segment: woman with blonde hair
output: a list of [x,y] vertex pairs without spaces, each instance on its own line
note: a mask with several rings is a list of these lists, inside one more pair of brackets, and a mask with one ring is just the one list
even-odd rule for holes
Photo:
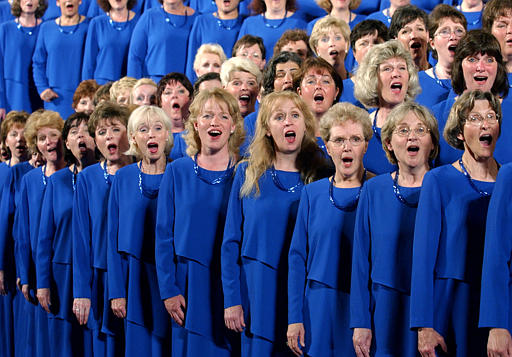
[[144,105],[155,105],[156,103],[157,84],[151,79],[147,78],[141,78],[134,84],[131,90],[130,99],[130,104],[134,104],[139,106]]
[[[188,65],[187,70],[187,76],[193,84],[197,79],[197,78],[204,74],[212,72],[219,73],[222,65],[227,59],[226,55],[223,49],[219,44],[208,43],[200,46],[195,54],[191,68]],[[192,63],[192,58],[190,60]]]
[[110,194],[108,213],[108,236],[107,250],[108,298],[114,315],[125,320],[125,356],[139,356],[144,355],[165,356],[170,347],[170,322],[159,294],[155,263],[155,227],[157,198],[161,181],[166,168],[167,158],[173,143],[173,137],[171,131],[171,121],[162,109],[154,106],[141,106],[132,112],[128,122],[127,131],[130,147],[126,154],[137,156],[137,161],[118,170],[112,183]]
[[224,317],[226,326],[233,331],[242,332],[242,356],[277,356],[291,353],[286,346],[287,310],[286,292],[287,278],[287,256],[302,186],[318,178],[319,170],[324,164],[323,155],[316,143],[315,130],[315,119],[304,102],[293,92],[284,91],[271,93],[264,97],[260,108],[255,135],[249,149],[250,157],[238,166],[229,200],[223,243],[221,250],[222,278],[224,297]]
[[123,77],[117,81],[113,83],[109,91],[110,95],[110,101],[122,105],[128,105],[130,102],[130,98],[131,92],[134,86],[137,82],[137,79],[130,77]]
[[173,356],[239,356],[239,336],[228,330],[224,324],[219,252],[221,244],[228,200],[233,180],[234,169],[239,155],[239,146],[243,139],[243,121],[236,99],[222,88],[201,91],[192,103],[185,137],[188,155],[169,164],[162,181],[158,202],[156,229],[156,260],[160,294],[168,313],[176,323],[173,327]]

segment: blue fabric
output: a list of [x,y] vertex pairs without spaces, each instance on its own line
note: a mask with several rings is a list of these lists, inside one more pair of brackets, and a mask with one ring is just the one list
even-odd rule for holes
[[115,81],[125,76],[127,72],[127,66],[128,50],[132,33],[138,20],[138,14],[127,23],[121,23],[113,22],[113,24],[122,30],[116,29],[110,22],[111,18],[106,15],[95,17],[90,23],[85,44],[85,52],[82,70],[82,80],[95,79],[98,84],[102,85],[109,81]]
[[12,20],[14,20],[14,17],[11,12],[11,6],[9,2],[7,1],[2,1],[4,2],[0,2],[0,23],[3,23]]
[[[411,0],[410,3],[411,4],[416,6],[428,13],[437,5],[443,2],[440,0]],[[380,9],[382,10],[389,7],[390,5],[390,1],[388,0],[381,0],[380,5]]]
[[369,141],[367,151],[363,159],[364,167],[369,171],[376,174],[381,174],[391,172],[395,170],[396,166],[391,164],[388,160],[386,156],[385,152],[382,146],[381,137],[381,128],[376,128],[376,133],[374,132],[372,137]]
[[[405,205],[396,196],[393,189],[393,180],[391,174],[383,174],[365,182],[359,202],[355,226],[350,304],[351,314],[350,327],[355,328],[373,328],[374,334],[372,344],[377,355],[390,355],[411,356],[407,352],[411,343],[416,350],[415,333],[412,342],[409,330],[409,298],[412,263],[412,249],[416,209]],[[399,187],[401,195],[410,203],[418,203],[421,187]]]
[[476,12],[462,12],[462,14],[466,17],[467,21],[467,31],[473,30],[476,29],[481,29],[482,27],[482,11],[478,11]]
[[[192,7],[193,9],[201,14],[209,14],[217,11],[217,8],[215,2],[210,0],[190,0],[188,6]],[[238,6],[239,14],[243,17],[249,16],[249,9],[247,8],[251,1],[245,0],[241,0]],[[187,1],[183,2],[186,4]]]
[[[43,106],[42,102],[37,92],[32,75],[32,57],[40,27],[22,28],[18,29],[18,24],[13,21],[10,21],[0,25],[0,108],[4,108],[7,113],[12,110],[24,110],[29,113]],[[28,34],[32,31],[32,35]]]
[[[141,348],[156,348],[165,352],[163,345],[168,337],[170,325],[169,318],[159,294],[156,270],[154,262],[155,248],[154,242],[157,198],[152,196],[148,197],[148,193],[153,192],[157,194],[163,175],[149,175],[141,173],[136,163],[118,170],[112,184],[109,200],[108,213],[108,238],[107,255],[108,299],[121,298],[127,298],[127,311],[125,331],[126,337],[126,352],[134,354]],[[139,187],[139,174],[141,178],[142,193]]]
[[183,137],[186,133],[186,131],[184,131],[177,133],[173,133],[173,146],[171,151],[169,155],[170,160],[175,160],[179,158],[188,156],[186,153],[187,146],[185,141]]
[[445,101],[448,97],[449,93],[451,89],[451,79],[438,80],[443,84],[439,84],[436,79],[425,73],[425,71],[420,71],[418,74],[421,91],[416,98],[416,102],[426,107],[430,110],[437,104]]
[[357,106],[363,109],[365,109],[365,107],[355,98],[354,93],[354,81],[350,78],[346,78],[348,79],[343,80],[343,91],[340,97],[339,103],[340,102],[347,102]]
[[[273,343],[278,350],[286,342],[287,315],[286,287],[287,283],[287,254],[295,223],[300,194],[300,188],[291,193],[278,188],[272,179],[270,170],[266,171],[259,180],[260,195],[241,198],[239,193],[244,180],[247,163],[238,166],[229,200],[226,223],[221,251],[222,279],[225,308],[243,304],[248,333]],[[298,172],[275,171],[283,187],[291,187],[298,184],[301,180]]]
[[315,356],[355,355],[352,343],[352,332],[349,327],[349,301],[352,260],[352,246],[357,203],[356,198],[360,187],[347,189],[333,188],[333,198],[339,205],[352,208],[346,211],[340,210],[330,202],[329,188],[330,180],[326,178],[305,186],[302,192],[294,231],[288,257],[288,323],[304,323],[307,339],[305,351],[308,355]]
[[[91,1],[86,16],[92,18],[104,15],[106,15],[106,14],[103,9],[99,6],[97,1]],[[143,8],[144,0],[136,1],[134,7],[129,11],[133,11],[136,15],[136,17],[140,17],[142,13]]]
[[[61,12],[60,7],[57,6],[56,1],[47,1],[48,7],[45,12],[42,18],[44,20],[42,21],[47,21],[52,20],[60,16],[61,16]],[[93,0],[82,0],[80,5],[79,6],[79,14],[85,16],[87,15],[87,12],[90,6],[90,2],[96,2]]]
[[358,8],[354,9],[353,11],[359,14],[362,14],[367,15],[379,10],[380,6],[380,1],[382,0],[377,0],[373,1],[362,1]]
[[[464,174],[451,165],[445,165],[432,170],[425,175],[416,218],[413,249],[413,262],[411,286],[411,328],[423,327],[446,328],[456,335],[458,355],[463,356],[472,341],[477,340],[477,315],[479,303],[485,227],[489,197],[483,197],[470,184]],[[495,182],[472,181],[478,189],[491,193]],[[466,325],[462,317],[467,311],[458,313],[451,307],[451,303],[463,310],[469,309],[474,312],[466,314]],[[449,344],[452,336],[444,334]],[[485,342],[480,348],[485,352]],[[449,326],[460,322],[460,326]],[[449,304],[447,308],[443,309],[444,304]]]
[[482,279],[479,327],[503,328],[512,331],[511,298],[512,294],[510,280],[511,273],[510,260],[512,255],[511,226],[512,222],[510,202],[512,195],[510,183],[512,176],[512,164],[501,166],[489,206],[487,217]]
[[296,12],[300,17],[306,21],[306,23],[316,18],[321,17],[326,15],[326,11],[317,4],[315,0],[297,0],[296,5],[297,9]]
[[138,78],[145,77],[149,77],[157,83],[165,75],[171,72],[176,72],[185,73],[187,57],[187,47],[189,32],[198,13],[186,16],[167,14],[162,7],[156,7],[146,11],[139,20],[133,31],[128,54],[128,68],[127,72],[128,76]]
[[[229,356],[230,346],[228,339],[228,331],[224,323],[223,299],[220,275],[220,248],[222,240],[228,200],[231,188],[233,171],[209,171],[198,167],[200,177],[195,173],[194,162],[191,158],[186,157],[169,164],[162,180],[158,203],[156,230],[156,261],[161,300],[180,295],[185,296],[187,309],[184,328],[188,332],[182,336],[187,347],[183,349],[183,356],[222,355]],[[198,339],[210,341],[194,352],[194,341],[199,334]],[[224,177],[228,175],[226,181],[213,185],[202,180],[212,181]],[[183,328],[173,323],[173,331]],[[201,224],[197,224],[197,217],[201,217]]]
[[240,15],[237,19],[229,20],[221,20],[215,17],[212,13],[209,13],[198,16],[195,20],[190,32],[188,45],[186,74],[193,84],[198,79],[193,68],[193,65],[198,48],[203,44],[212,43],[217,43],[222,47],[227,57],[231,58],[232,49],[237,39],[243,20]]
[[368,19],[377,20],[383,22],[389,29],[389,27],[391,23],[391,17],[389,17],[387,16],[388,12],[386,9],[386,14],[383,13],[383,11],[379,10],[368,15],[366,19]]
[[249,147],[251,143],[255,133],[256,129],[256,125],[258,113],[258,110],[255,111],[247,115],[244,119],[244,123],[245,137],[244,142],[240,146],[240,155],[245,157],[249,157]]
[[[296,13],[291,16],[283,20],[283,19],[274,20],[264,19],[263,15],[257,15],[247,18],[243,23],[239,32],[238,39],[247,34],[257,35],[263,39],[266,52],[266,60],[267,62],[272,58],[274,46],[284,32],[290,29],[301,29],[305,30],[308,24]],[[267,24],[270,26],[279,26],[276,28],[268,27]]]
[[[353,30],[354,26],[366,19],[366,15],[356,14],[355,13],[355,17],[348,24],[350,28],[350,30]],[[317,21],[324,17],[320,17],[322,18],[317,18],[309,22],[307,25],[306,31],[308,35],[311,35],[313,28]]]
[[33,63],[34,81],[38,91],[40,93],[49,88],[55,91],[59,96],[50,103],[44,102],[45,109],[58,111],[64,120],[73,112],[71,105],[74,92],[81,80],[81,73],[84,51],[85,37],[88,29],[89,19],[85,19],[77,27],[73,26],[62,26],[62,29],[68,33],[62,32],[55,21],[49,21],[42,24],[40,30],[33,57]]

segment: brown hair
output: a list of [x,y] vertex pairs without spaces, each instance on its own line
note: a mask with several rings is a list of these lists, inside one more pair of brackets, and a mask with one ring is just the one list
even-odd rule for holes
[[80,100],[80,99],[88,97],[92,100],[94,99],[94,95],[95,95],[99,87],[100,87],[94,79],[89,79],[91,80],[85,80],[80,83],[76,89],[73,96],[72,107],[74,110],[78,104]]

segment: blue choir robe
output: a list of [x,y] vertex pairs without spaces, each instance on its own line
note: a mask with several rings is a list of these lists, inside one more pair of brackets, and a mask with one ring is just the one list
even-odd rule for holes
[[260,190],[260,196],[240,197],[240,189],[244,181],[247,164],[243,163],[238,166],[230,196],[221,252],[222,279],[225,308],[242,305],[244,311],[246,327],[242,337],[242,356],[277,356],[291,353],[286,345],[287,315],[287,255],[295,223],[300,196],[301,184],[300,173],[294,172],[276,171],[277,178],[284,188],[298,187],[292,192],[284,191],[275,184],[269,168],[258,181]]
[[366,19],[368,19],[377,20],[383,22],[389,29],[389,25],[390,27],[392,17],[390,16],[388,16],[388,10],[386,9],[384,10],[380,10],[372,13],[368,15]]
[[76,175],[67,167],[58,171],[49,178],[42,203],[36,257],[36,267],[37,289],[46,288],[50,289],[50,308],[48,329],[49,334],[51,355],[56,357],[65,356],[78,356],[89,355],[88,348],[84,343],[84,334],[73,313],[72,276],[72,209],[73,197],[76,186]]
[[127,75],[127,66],[128,50],[132,33],[138,20],[138,14],[126,23],[113,22],[108,15],[102,15],[91,20],[87,34],[82,71],[82,80],[95,79],[98,84],[102,85],[110,81],[115,81]]
[[2,1],[1,3],[0,1],[0,24],[11,20],[14,20],[14,17],[11,12],[11,6],[10,2],[6,1]]
[[187,48],[189,32],[198,13],[190,14],[185,16],[169,14],[161,7],[157,7],[146,11],[139,20],[133,31],[128,54],[128,64],[127,75],[136,78],[148,77],[152,79],[157,83],[165,75],[171,72],[176,72],[185,73],[187,57]]
[[512,332],[512,303],[511,298],[512,294],[510,281],[511,273],[510,261],[512,256],[511,226],[512,216],[510,201],[512,197],[511,185],[512,175],[512,164],[507,164],[500,168],[492,197],[490,201],[487,215],[484,257],[482,272],[481,298],[480,304],[479,327],[488,328],[502,328]]
[[197,51],[201,45],[211,43],[219,44],[223,49],[227,57],[231,57],[232,49],[237,39],[242,23],[243,18],[239,15],[236,19],[228,20],[220,20],[211,13],[199,15],[195,20],[190,32],[188,45],[186,74],[193,84],[197,79],[193,66]]
[[[102,164],[98,163],[87,167],[77,175],[76,190],[73,200],[73,216],[72,220],[73,234],[73,298],[88,298],[92,302],[87,324],[87,328],[91,331],[92,344],[95,356],[117,356],[122,355],[123,350],[115,347],[123,343],[123,328],[119,320],[115,318],[109,304],[106,287],[107,255],[107,231],[108,199],[113,176],[105,173]],[[113,322],[104,334],[102,330],[104,313],[108,315],[107,321]]]
[[[47,1],[48,7],[42,17],[43,21],[48,21],[53,20],[61,16],[61,12],[60,7],[58,7],[55,0]],[[90,6],[90,2],[95,2],[95,0],[81,0],[81,2],[79,6],[79,14],[85,16],[87,15],[87,12]]]
[[280,19],[272,20],[264,18],[262,14],[249,17],[244,21],[239,32],[238,39],[247,34],[256,35],[262,38],[266,52],[266,60],[267,62],[272,58],[274,46],[284,32],[291,29],[306,29],[307,23],[296,13],[285,19]]
[[[484,330],[478,330],[478,315],[482,264],[487,210],[490,197],[483,197],[470,183],[467,177],[452,165],[445,165],[432,170],[425,175],[417,212],[414,235],[412,275],[411,283],[410,328],[432,327],[443,336],[451,353],[457,356],[486,355],[486,334]],[[485,182],[473,180],[472,182],[479,190],[492,193],[495,182]]]
[[427,107],[430,111],[437,103],[443,102],[447,99],[451,89],[451,79],[438,79],[434,78],[429,75],[424,71],[420,71],[418,74],[420,87],[421,87],[421,93],[415,98],[416,102]]
[[[432,11],[435,6],[443,2],[441,1],[443,0],[411,0],[409,4],[414,5],[428,13]],[[381,0],[380,5],[380,9],[382,10],[389,7],[390,5],[390,1],[388,0]]]
[[[194,162],[189,156],[177,160],[168,165],[162,181],[158,199],[156,230],[155,254],[161,300],[180,295],[184,296],[186,302],[185,323],[183,328],[173,322],[173,356],[223,356],[240,355],[235,346],[237,341],[232,341],[235,334],[225,327],[222,289],[220,271],[220,248],[222,240],[228,200],[233,180],[233,168],[223,171],[209,171],[197,166],[198,174],[195,173]],[[217,184],[210,183],[217,179],[223,180]]]
[[46,89],[50,88],[60,96],[50,102],[43,103],[46,110],[53,110],[58,112],[64,120],[73,113],[72,103],[73,95],[81,80],[81,74],[84,52],[85,37],[88,29],[89,19],[86,19],[79,24],[72,26],[58,26],[54,20],[42,23],[33,56],[33,69],[34,81],[40,95]]
[[462,14],[466,17],[467,23],[467,31],[478,29],[482,29],[482,11],[478,11],[476,12],[462,12]]
[[187,131],[186,130],[178,133],[173,133],[173,146],[171,151],[169,155],[169,159],[174,160],[175,160],[182,157],[188,156],[186,152],[187,146],[183,136],[186,135]]
[[[39,228],[43,198],[49,178],[44,175],[44,166],[32,170],[25,174],[21,180],[21,186],[19,200],[16,205],[14,238],[18,247],[16,251],[17,266],[22,285],[28,284],[31,289],[36,289],[36,279],[35,266],[37,247]],[[27,344],[25,348],[28,356],[46,356],[50,355],[50,348],[48,332],[48,314],[39,306],[30,303],[26,305],[25,315],[27,320],[27,327],[26,332]],[[34,290],[30,292],[34,301],[37,301]]]
[[245,157],[249,157],[249,147],[251,143],[255,133],[256,129],[256,124],[258,113],[257,108],[256,111],[251,113],[244,117],[244,129],[246,134],[244,141],[240,146],[240,155]]
[[333,199],[343,210],[337,207],[330,201],[329,186],[331,186],[328,177],[305,186],[302,192],[288,258],[288,324],[303,323],[305,328],[305,353],[309,356],[355,356],[352,340],[352,331],[349,326],[349,309],[350,281],[352,265],[352,248],[357,202],[360,187],[346,189],[333,187]]
[[380,6],[380,1],[382,0],[376,0],[374,1],[362,1],[360,5],[355,9],[353,11],[359,14],[368,15],[379,10]]
[[4,108],[7,113],[13,110],[24,110],[30,113],[42,107],[43,103],[38,94],[35,86],[32,74],[32,56],[35,48],[40,26],[32,27],[23,27],[12,20],[0,25],[0,108]]
[[125,356],[139,356],[149,354],[153,356],[159,356],[166,355],[170,338],[170,319],[162,301],[159,292],[155,263],[155,232],[157,197],[160,184],[163,175],[150,175],[142,173],[135,162],[118,170],[113,181],[109,198],[108,217],[107,270],[108,299],[125,298],[127,305],[127,314],[125,320]]
[[[417,209],[404,204],[396,197],[393,187],[393,176],[387,173],[376,177],[365,183],[359,202],[355,224],[350,304],[351,315],[350,320],[350,327],[372,329],[372,353],[378,356],[413,356],[417,354],[417,334],[409,329],[409,308],[414,224]],[[412,205],[418,203],[421,187],[400,187],[399,190],[404,199]]]
[[365,107],[355,98],[354,93],[354,82],[352,78],[348,78],[344,80],[343,81],[343,89],[339,102],[347,102],[357,106],[363,109],[365,109]]
[[391,172],[396,170],[396,165],[392,165],[388,160],[386,156],[385,152],[382,146],[381,135],[381,128],[377,128],[375,120],[377,110],[370,115],[373,122],[373,129],[374,133],[368,144],[367,151],[363,159],[364,167],[369,171],[376,174],[381,174]]

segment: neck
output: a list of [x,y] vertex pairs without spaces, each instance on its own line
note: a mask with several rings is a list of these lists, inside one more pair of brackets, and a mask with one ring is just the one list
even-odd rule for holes
[[66,26],[77,25],[80,21],[81,16],[77,13],[71,16],[61,15],[60,18],[60,25],[62,26]]
[[119,159],[114,161],[108,160],[106,162],[107,173],[113,175],[121,168],[133,162],[132,157],[130,156],[122,155]]
[[225,145],[222,149],[218,150],[213,150],[210,148],[202,147],[200,152],[197,157],[197,161],[198,165],[208,170],[216,171],[225,170],[230,160],[230,157],[227,145]]
[[387,117],[390,112],[394,107],[394,104],[393,106],[389,105],[387,105],[379,107],[377,114],[377,119],[376,121],[377,127],[381,128],[383,126],[387,119]]
[[427,59],[426,54],[425,55],[425,56],[420,57],[414,61],[418,71],[420,71],[427,70],[429,67],[430,66]]
[[342,80],[347,79],[348,77],[348,73],[345,67],[344,61],[345,60],[339,57],[338,61],[333,64],[333,66],[337,72],[340,76]]
[[75,164],[76,167],[78,172],[82,171],[85,168],[90,165],[95,163],[96,161],[94,157],[94,154],[90,155],[87,155],[79,159],[77,164]]
[[65,167],[66,165],[66,163],[64,159],[62,157],[60,160],[54,161],[47,161],[46,164],[46,173],[45,171],[46,176],[50,176],[57,171]]
[[286,8],[282,8],[284,9],[276,9],[272,10],[267,9],[267,10],[265,13],[265,17],[268,19],[283,19],[286,13]]
[[347,24],[350,22],[351,18],[351,13],[348,7],[344,8],[333,8],[330,14],[330,15],[342,20],[344,20]]
[[479,2],[478,4],[469,4],[464,1],[461,4],[460,9],[461,7],[461,11],[466,12],[474,12],[481,11],[483,8],[483,2]]
[[185,12],[186,8],[182,2],[178,2],[176,3],[171,4],[165,3],[163,6],[164,10],[169,13],[179,15],[183,15]]
[[426,173],[429,169],[428,163],[421,165],[412,167],[402,163],[398,163],[399,170],[398,185],[405,187],[420,187],[422,184],[423,178]]
[[389,16],[390,17],[392,17],[395,12],[397,9],[397,7],[393,5],[390,5],[390,7],[384,10],[385,14]]
[[498,172],[498,168],[497,163],[492,156],[478,159],[465,150],[462,156],[462,160],[465,168],[472,179],[483,181],[495,181]]
[[443,63],[442,63],[440,61],[436,64],[435,68],[436,74],[439,79],[451,79],[451,64]]
[[290,153],[288,153],[276,152],[276,157],[274,161],[274,166],[276,170],[296,172],[298,170],[296,166],[296,159],[298,155],[298,151]]
[[350,175],[345,175],[337,169],[334,177],[335,181],[335,187],[342,188],[352,188],[361,186],[364,173],[364,168],[361,163],[360,169],[356,172],[355,172]]
[[108,13],[111,19],[116,22],[125,22],[129,15],[129,9],[128,11],[127,7],[125,7],[121,9],[116,9],[112,8]]
[[28,157],[24,156],[20,157],[12,156],[9,161],[6,162],[10,163],[10,165],[11,167],[21,162],[27,161]]
[[226,20],[236,19],[238,16],[238,8],[235,8],[235,9],[229,12],[226,12],[218,10],[216,13],[216,14],[219,19]]
[[512,58],[511,59],[510,57],[506,63],[506,67],[507,73],[512,73]]
[[35,13],[28,13],[22,12],[19,17],[18,20],[19,24],[25,27],[33,27],[37,25],[37,20],[35,16]]
[[165,169],[167,162],[166,158],[164,154],[157,159],[155,160],[144,158],[142,160],[142,165],[141,163],[142,172],[148,174],[162,174],[165,170]]

